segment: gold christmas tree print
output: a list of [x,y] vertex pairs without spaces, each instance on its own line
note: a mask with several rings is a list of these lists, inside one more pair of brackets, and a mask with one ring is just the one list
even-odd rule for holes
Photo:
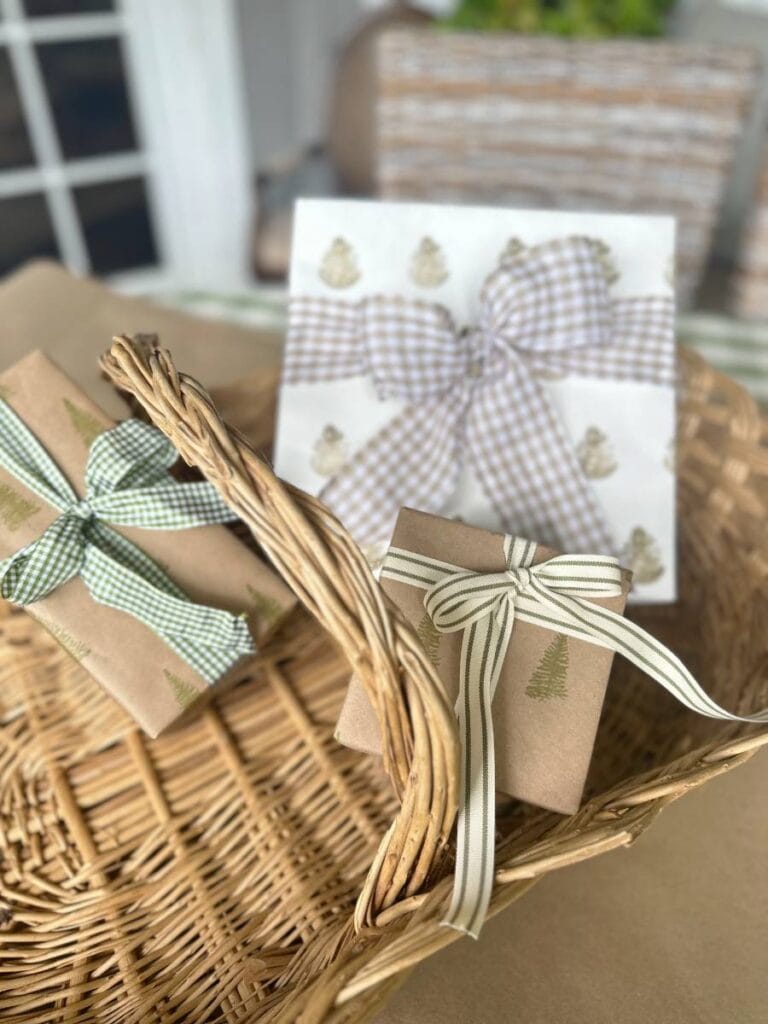
[[348,451],[346,442],[341,431],[332,424],[328,424],[323,429],[313,448],[313,452],[310,461],[311,468],[320,475],[327,477],[333,476],[339,472],[348,459]]
[[96,436],[104,432],[106,428],[95,416],[80,408],[68,399],[64,398],[64,405],[73,427],[85,445],[89,448]]
[[566,684],[569,661],[568,638],[562,634],[556,634],[545,650],[531,676],[525,691],[527,696],[537,700],[547,700],[566,697],[568,692]]
[[271,627],[282,615],[283,609],[276,599],[260,592],[250,585],[245,585],[249,598],[249,604],[248,615],[255,615],[261,624],[266,627]]
[[362,552],[371,570],[375,572],[383,563],[388,547],[388,541],[372,542],[361,547]]
[[84,642],[78,639],[58,624],[38,616],[38,620],[66,652],[77,661],[79,662],[89,655],[91,651],[90,647]]
[[441,636],[429,614],[425,613],[417,626],[416,631],[418,637],[424,649],[427,656],[434,666],[438,668],[440,660],[439,645]]
[[609,287],[616,283],[620,278],[620,274],[617,269],[609,246],[603,241],[599,239],[588,239],[589,242],[599,262],[605,278],[606,283]]
[[674,253],[669,256],[664,273],[664,282],[674,289],[676,277],[676,262]]
[[348,288],[360,279],[360,273],[354,252],[350,244],[343,237],[337,237],[332,242],[322,259],[319,270],[320,279],[331,288],[340,289]]
[[628,540],[622,549],[620,556],[622,564],[632,571],[635,583],[651,583],[657,580],[663,573],[664,569],[657,544],[652,536],[643,528],[639,526],[633,529]]
[[668,443],[663,462],[664,467],[671,472],[674,473],[676,469],[676,443],[675,439],[671,439]]
[[200,695],[200,691],[195,688],[192,684],[166,669],[162,670],[172,690],[174,697],[181,708],[188,708],[197,700]]
[[5,483],[0,483],[0,519],[9,531],[14,532],[18,529],[33,515],[39,511],[40,506],[22,496]]
[[525,244],[518,238],[512,236],[507,242],[499,257],[499,264],[502,265],[507,262],[517,259],[526,249]]
[[611,445],[605,433],[595,426],[589,426],[576,448],[577,456],[585,476],[591,479],[598,479],[606,477],[615,471],[618,465]]
[[420,242],[412,258],[410,272],[411,280],[420,287],[431,288],[441,285],[448,278],[448,272],[444,256],[440,247],[432,238],[425,236]]
[[568,375],[565,370],[558,369],[541,366],[535,366],[531,368],[531,372],[536,379],[547,381],[561,381],[567,379]]

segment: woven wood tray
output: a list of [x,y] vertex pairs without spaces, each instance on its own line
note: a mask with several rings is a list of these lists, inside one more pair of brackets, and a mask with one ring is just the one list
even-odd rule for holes
[[[149,742],[61,648],[25,615],[0,606],[0,1019],[9,1024],[243,1021],[358,1022],[369,1018],[413,965],[458,937],[437,924],[451,888],[450,830],[454,819],[457,741],[453,719],[417,639],[381,596],[354,544],[319,502],[280,484],[238,431],[226,429],[200,386],[178,375],[167,356],[121,340],[105,362],[114,380],[135,395],[152,418],[224,493],[306,605],[264,651],[259,669],[181,729]],[[768,472],[763,423],[745,392],[686,353],[679,447],[681,600],[674,607],[633,610],[632,615],[682,655],[718,702],[744,713],[767,704],[768,561],[765,544]],[[512,902],[548,872],[633,842],[667,803],[746,759],[768,739],[768,730],[714,722],[687,713],[663,691],[618,658],[601,722],[585,807],[569,819],[511,802],[500,807],[493,913]],[[374,700],[387,741],[383,764],[335,745],[331,732],[352,664]],[[261,423],[235,388],[222,395],[225,415]]]

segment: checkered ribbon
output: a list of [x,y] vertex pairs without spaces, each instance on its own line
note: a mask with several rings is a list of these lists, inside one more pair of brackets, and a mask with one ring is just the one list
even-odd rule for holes
[[618,561],[614,557],[591,555],[557,556],[533,566],[536,544],[508,536],[503,543],[507,569],[494,573],[479,573],[397,548],[390,549],[382,566],[382,576],[425,590],[424,607],[439,633],[462,631],[459,693],[456,705],[462,754],[455,879],[452,902],[444,924],[477,937],[484,921],[492,889],[494,870],[495,807],[495,758],[491,705],[516,619],[619,652],[675,696],[688,709],[712,718],[755,723],[768,721],[768,709],[746,717],[729,713],[711,700],[678,658],[651,635],[616,613],[593,603],[590,599],[620,595],[622,576]]
[[95,601],[135,617],[154,632],[210,684],[216,681],[242,656],[256,651],[245,618],[224,610],[193,603],[153,560],[110,526],[138,527],[151,530],[180,529],[230,521],[236,517],[208,482],[179,483],[167,473],[177,458],[176,450],[160,431],[138,420],[128,420],[96,437],[91,446],[85,473],[86,496],[81,500],[50,455],[6,402],[0,399],[0,466],[60,513],[40,537],[0,563],[0,596],[17,605],[28,605],[40,600],[75,576],[80,576]]
[[379,397],[406,401],[408,406],[358,451],[320,493],[361,545],[389,537],[401,505],[439,513],[457,488],[462,461],[467,458],[506,530],[525,533],[564,550],[616,550],[605,517],[539,377],[568,374],[671,385],[675,377],[672,300],[662,296],[612,299],[594,241],[575,237],[550,241],[503,260],[483,284],[478,325],[458,331],[447,309],[436,304],[374,294],[357,302],[300,296],[292,299],[283,380],[289,384],[328,382],[349,377],[370,376]]

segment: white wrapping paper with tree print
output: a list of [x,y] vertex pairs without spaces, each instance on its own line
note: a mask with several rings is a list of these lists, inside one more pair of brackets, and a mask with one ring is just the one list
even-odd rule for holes
[[671,218],[354,201],[304,200],[297,204],[290,283],[289,329],[280,398],[275,462],[280,476],[327,501],[363,547],[373,566],[386,550],[399,506],[405,504],[491,530],[535,535],[552,546],[617,554],[634,575],[633,600],[658,603],[675,599],[675,356],[673,280],[675,226]]

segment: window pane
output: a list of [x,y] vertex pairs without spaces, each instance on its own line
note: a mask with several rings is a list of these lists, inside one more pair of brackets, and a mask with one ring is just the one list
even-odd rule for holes
[[45,199],[42,193],[8,198],[0,200],[0,223],[2,227],[0,234],[0,275],[9,272],[25,261],[34,257],[48,257],[59,258],[59,251],[55,239]]
[[31,17],[89,13],[94,12],[110,12],[114,10],[114,0],[24,0],[23,6],[26,14]]
[[73,159],[118,151],[135,150],[137,145],[127,92],[121,50],[116,37],[40,44],[37,50],[64,157]]
[[156,264],[158,259],[154,235],[150,218],[144,181],[140,177],[96,185],[82,186],[74,189],[74,195],[93,269],[97,275]]
[[0,51],[0,169],[28,166],[35,162],[21,107],[8,53],[3,47]]

